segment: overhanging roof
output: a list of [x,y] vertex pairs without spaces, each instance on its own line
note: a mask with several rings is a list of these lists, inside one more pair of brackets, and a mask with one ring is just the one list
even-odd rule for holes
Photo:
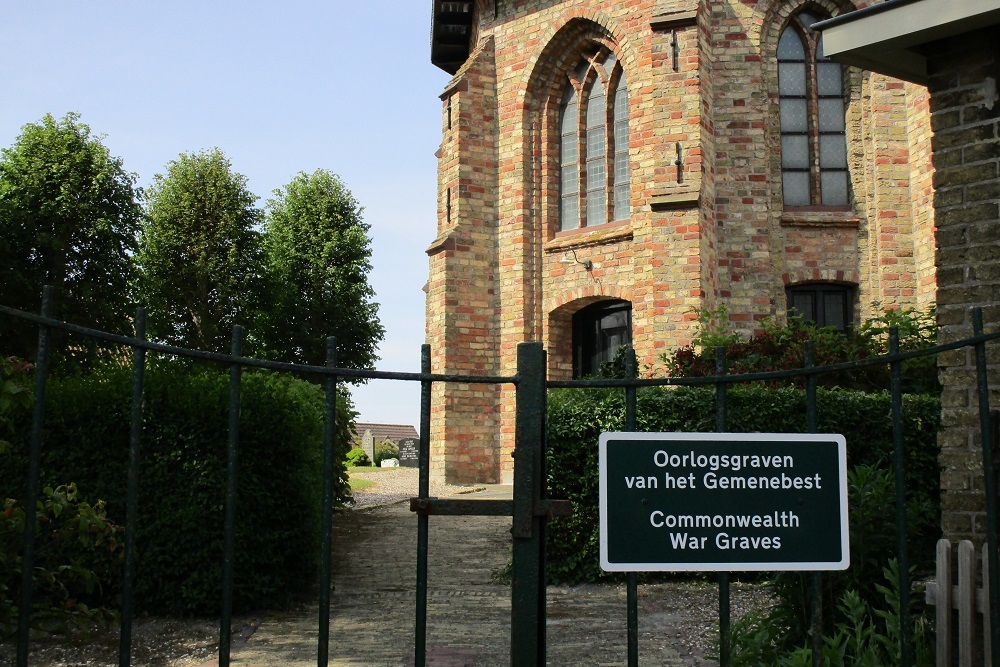
[[883,3],[849,13],[815,24],[813,28],[822,31],[824,55],[843,63],[882,73],[913,82],[927,84],[926,58],[922,54],[919,47],[935,41],[1000,23],[1000,0],[889,0]]
[[431,63],[450,74],[454,74],[469,56],[474,4],[472,0],[447,1],[441,0],[433,0],[433,8],[431,33]]

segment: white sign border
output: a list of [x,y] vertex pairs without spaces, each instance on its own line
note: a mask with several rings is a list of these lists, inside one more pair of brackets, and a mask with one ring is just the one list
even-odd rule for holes
[[[638,572],[661,571],[671,572],[694,571],[826,571],[846,570],[850,565],[847,484],[847,469],[846,438],[840,434],[784,433],[732,433],[728,432],[706,433],[674,432],[603,432],[599,441],[599,532],[600,564],[603,571],[610,572]],[[841,561],[805,562],[775,562],[771,561],[687,563],[612,563],[608,562],[607,449],[608,440],[627,440],[756,442],[836,442],[838,448],[841,544]]]

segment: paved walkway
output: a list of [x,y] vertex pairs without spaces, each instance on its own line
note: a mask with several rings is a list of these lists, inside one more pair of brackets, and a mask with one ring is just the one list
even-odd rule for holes
[[[339,667],[412,666],[415,596],[416,517],[403,502],[375,508],[340,512],[335,517],[334,577],[335,589],[332,598],[330,664]],[[506,565],[510,552],[510,519],[486,517],[430,517],[428,617],[428,664],[436,667],[509,666],[510,624],[510,587],[494,582],[495,573]],[[626,665],[625,588],[597,585],[548,589],[548,665]],[[317,611],[314,607],[268,619],[245,640],[234,644],[233,665],[316,665]],[[670,629],[685,610],[683,603],[664,606],[662,598],[640,600],[640,653],[642,665],[680,666],[706,663],[678,655],[676,635]],[[467,497],[509,497],[510,487],[487,487]]]

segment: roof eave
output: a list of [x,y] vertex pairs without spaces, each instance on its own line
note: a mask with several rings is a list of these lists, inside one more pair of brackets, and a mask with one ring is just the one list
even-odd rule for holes
[[964,0],[960,3],[943,3],[936,0],[892,0],[879,5],[849,13],[816,24],[812,27],[823,32],[824,54],[836,61],[921,84],[927,84],[927,64],[921,48],[932,42],[1000,23],[1000,0]]
[[431,32],[431,63],[450,74],[455,74],[471,53],[471,41],[473,14],[473,0],[450,1],[442,0],[433,0]]

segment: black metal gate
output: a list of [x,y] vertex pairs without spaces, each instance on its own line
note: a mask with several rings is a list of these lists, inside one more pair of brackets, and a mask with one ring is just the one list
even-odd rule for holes
[[[975,352],[984,471],[994,471],[985,343],[1000,337],[1000,333],[984,334],[980,310],[973,311],[974,337],[926,350],[898,353],[898,337],[892,332],[891,352],[887,357],[814,368],[808,355],[805,369],[734,376],[725,375],[725,357],[719,349],[716,377],[680,379],[626,379],[546,381],[546,355],[540,343],[519,344],[515,376],[480,376],[432,374],[429,347],[423,346],[421,373],[398,373],[337,368],[335,339],[328,339],[326,366],[309,366],[247,358],[242,355],[243,330],[235,327],[230,355],[195,351],[145,340],[145,310],[137,310],[135,337],[110,334],[52,319],[52,290],[46,287],[40,316],[0,306],[0,314],[37,323],[39,334],[25,509],[34,507],[38,498],[40,452],[51,331],[57,329],[132,349],[133,376],[123,592],[119,657],[119,665],[130,666],[134,592],[134,530],[137,513],[144,373],[147,351],[226,364],[230,367],[229,430],[219,657],[219,667],[229,666],[232,631],[233,572],[241,378],[243,368],[258,368],[322,376],[326,398],[324,449],[323,528],[320,579],[318,666],[327,666],[329,645],[335,406],[340,378],[399,380],[422,383],[418,497],[411,500],[411,509],[418,514],[418,544],[416,582],[415,665],[422,667],[426,662],[428,521],[431,515],[511,515],[513,542],[511,664],[520,667],[546,664],[545,527],[549,518],[572,511],[568,502],[546,498],[545,441],[546,388],[566,387],[620,387],[626,392],[625,430],[636,431],[636,391],[640,386],[713,384],[716,389],[716,430],[727,431],[726,387],[737,382],[806,377],[808,429],[816,430],[816,376],[874,364],[890,364],[897,500],[896,515],[900,591],[910,590],[906,545],[901,392],[900,383],[901,363],[907,359],[971,346]],[[516,388],[516,424],[514,487],[512,501],[439,499],[429,497],[429,457],[431,398],[433,383],[510,384]],[[22,589],[17,639],[16,667],[27,667],[35,540],[35,514],[26,510]],[[1000,611],[995,475],[985,474],[989,561],[990,632],[995,646],[999,645]],[[629,666],[638,665],[637,576],[627,574],[627,653]],[[720,662],[729,665],[729,574],[719,575]],[[907,605],[901,605],[903,665],[910,665]],[[814,604],[813,627],[822,628],[820,604]],[[821,590],[820,574],[813,575],[814,592]],[[822,642],[821,632],[814,632],[815,641]],[[999,650],[992,660],[1000,667]],[[814,650],[816,665],[822,656]]]

